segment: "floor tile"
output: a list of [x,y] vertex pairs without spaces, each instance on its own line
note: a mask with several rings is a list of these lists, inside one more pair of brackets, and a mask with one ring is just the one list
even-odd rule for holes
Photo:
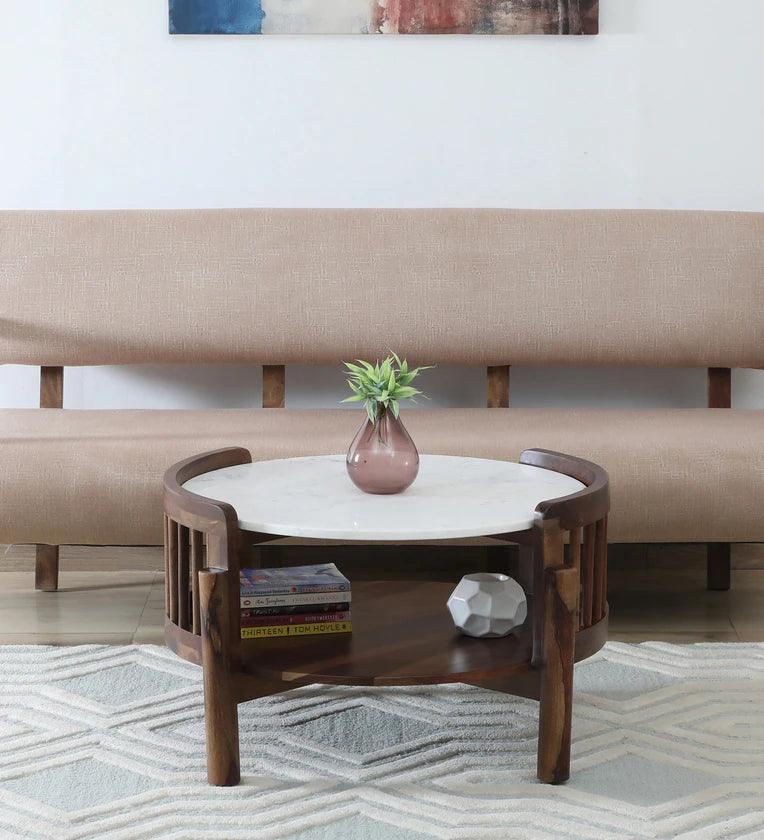
[[615,641],[635,644],[647,641],[662,641],[677,644],[705,643],[714,642],[736,642],[740,640],[737,633],[733,630],[721,631],[706,631],[692,632],[664,631],[659,629],[649,628],[642,632],[610,632],[608,636],[609,641]]
[[735,627],[739,625],[758,626],[764,630],[764,573],[758,571],[738,570],[733,573],[731,592],[729,600],[729,612],[731,621]]
[[69,633],[53,632],[32,634],[28,633],[0,633],[0,645],[25,645],[29,644],[50,645],[71,645],[104,644],[120,645],[131,644],[133,640],[132,634],[126,633]]
[[732,546],[732,566],[734,569],[751,570],[764,570],[764,544],[741,544]]
[[161,646],[165,645],[164,624],[158,625],[141,625],[132,637],[131,642],[135,644],[149,644]]
[[726,611],[715,612],[711,610],[694,609],[680,610],[667,608],[658,612],[641,613],[638,607],[628,611],[611,607],[610,632],[634,632],[641,633],[648,632],[652,629],[664,632],[715,632],[732,631],[734,628]]
[[153,605],[159,604],[164,606],[165,596],[165,589],[164,574],[160,573],[157,573],[152,583],[149,595],[148,602]]
[[764,625],[760,622],[755,624],[741,623],[734,623],[734,627],[738,637],[739,641],[746,642],[764,642]]
[[137,629],[144,625],[153,626],[163,626],[166,614],[164,603],[160,604],[147,604],[140,616]]
[[156,573],[146,603],[139,619],[138,626],[133,637],[133,642],[137,644],[151,644],[164,645],[164,628],[166,615],[164,577],[164,573]]
[[50,593],[35,591],[29,574],[21,572],[11,572],[0,575],[0,634],[52,634],[58,632],[65,634],[132,634],[137,628],[155,576],[155,572],[74,572],[61,574],[59,591]]
[[[102,591],[106,589],[134,588],[140,586],[145,588],[147,596],[159,573],[153,570],[93,571],[61,572],[58,592],[77,592]],[[34,593],[34,577],[25,572],[0,572],[0,593],[11,591],[26,591]],[[48,596],[56,593],[37,593],[42,596]]]
[[732,629],[729,613],[729,607],[726,602],[712,603],[705,600],[702,595],[696,594],[688,595],[684,598],[668,595],[663,596],[652,592],[642,593],[637,591],[627,598],[610,598],[610,627],[612,631],[625,632],[633,631],[641,632],[652,627],[667,631],[691,632],[710,631],[727,631]]

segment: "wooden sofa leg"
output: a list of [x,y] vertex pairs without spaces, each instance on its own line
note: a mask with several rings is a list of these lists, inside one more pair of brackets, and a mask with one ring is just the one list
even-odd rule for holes
[[35,552],[34,575],[34,588],[46,592],[55,592],[58,588],[58,545],[38,545]]
[[724,591],[729,590],[731,578],[731,543],[707,543],[707,589],[714,591]]
[[41,591],[52,592],[58,590],[59,558],[59,545],[38,544],[36,547],[35,568],[35,589]]

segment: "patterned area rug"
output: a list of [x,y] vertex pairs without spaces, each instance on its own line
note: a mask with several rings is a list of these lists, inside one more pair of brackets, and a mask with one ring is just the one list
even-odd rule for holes
[[0,647],[0,838],[125,840],[174,838],[332,840],[520,839],[764,838],[764,644],[678,646],[654,643],[636,646],[611,643],[596,657],[577,666],[572,779],[567,785],[553,788],[535,782],[536,703],[462,686],[398,689],[347,689],[308,687],[241,706],[243,781],[239,788],[217,789],[206,786],[200,670],[161,648],[89,646],[65,648],[21,646]]

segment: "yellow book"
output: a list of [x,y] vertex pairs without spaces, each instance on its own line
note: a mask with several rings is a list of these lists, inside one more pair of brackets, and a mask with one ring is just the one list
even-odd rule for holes
[[341,621],[337,622],[326,622],[290,625],[273,625],[241,628],[241,639],[266,638],[271,638],[289,636],[293,637],[298,636],[352,632],[352,623],[348,621]]

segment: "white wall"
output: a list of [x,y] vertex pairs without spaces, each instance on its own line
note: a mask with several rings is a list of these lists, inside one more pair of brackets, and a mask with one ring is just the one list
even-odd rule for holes
[[[399,206],[660,207],[764,210],[764,99],[759,91],[764,73],[764,2],[753,0],[601,0],[601,35],[595,38],[521,37],[169,37],[165,0],[0,0],[0,208],[84,208],[243,206]],[[67,370],[67,406],[255,405],[258,369],[209,370],[109,369]],[[516,402],[542,404],[580,399],[611,404],[703,404],[701,371],[611,372],[604,380],[587,372],[515,372]],[[290,370],[291,405],[331,401],[342,380],[336,373]],[[442,370],[428,383],[437,403],[481,403],[483,382],[477,371],[450,377]],[[36,380],[32,369],[0,368],[0,405],[34,405]],[[764,373],[740,372],[735,381],[735,405],[764,407]]]

